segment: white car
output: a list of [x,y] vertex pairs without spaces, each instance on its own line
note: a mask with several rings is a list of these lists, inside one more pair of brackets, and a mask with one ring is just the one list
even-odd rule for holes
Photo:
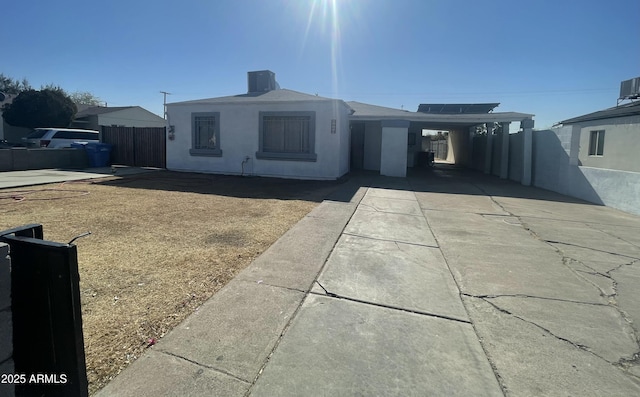
[[94,130],[75,129],[55,128],[35,128],[28,136],[21,138],[27,147],[65,148],[66,147],[71,147],[71,144],[77,142],[99,142],[99,132]]

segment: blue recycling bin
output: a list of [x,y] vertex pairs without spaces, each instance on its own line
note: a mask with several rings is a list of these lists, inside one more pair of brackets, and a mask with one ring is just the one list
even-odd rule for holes
[[90,142],[83,146],[87,153],[90,167],[105,167],[110,165],[110,158],[112,147],[112,145],[103,143]]

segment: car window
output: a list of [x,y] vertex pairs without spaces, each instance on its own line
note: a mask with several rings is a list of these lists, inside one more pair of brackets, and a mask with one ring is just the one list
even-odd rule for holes
[[98,134],[94,133],[81,132],[71,131],[59,131],[54,135],[53,139],[61,139],[84,140],[98,140]]
[[27,139],[38,139],[43,137],[49,130],[35,130],[26,136]]

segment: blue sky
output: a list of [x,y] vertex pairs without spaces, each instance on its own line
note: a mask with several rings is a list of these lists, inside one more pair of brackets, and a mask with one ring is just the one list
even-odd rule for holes
[[415,111],[420,103],[501,102],[496,111],[515,111],[535,114],[536,128],[548,127],[554,122],[616,105],[620,81],[640,76],[640,0],[484,0],[183,0],[73,1],[9,0],[3,4],[0,72],[14,78],[27,78],[34,87],[54,82],[68,91],[90,91],[112,106],[140,105],[160,115],[163,111],[161,90],[171,92],[167,102],[171,102],[245,93],[247,70],[272,70],[282,88]]

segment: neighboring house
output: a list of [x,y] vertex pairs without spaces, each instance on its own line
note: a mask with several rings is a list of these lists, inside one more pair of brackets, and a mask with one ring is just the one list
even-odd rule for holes
[[459,109],[454,113],[441,109],[437,113],[426,111],[412,112],[356,102],[346,102],[279,88],[273,72],[267,70],[248,73],[248,92],[240,95],[181,102],[167,104],[169,132],[167,138],[167,168],[172,170],[309,179],[336,179],[353,169],[378,170],[382,175],[404,177],[408,167],[414,167],[421,148],[422,129],[439,129],[449,131],[450,160],[463,165],[468,164],[472,153],[472,136],[478,124],[493,125],[500,122],[507,130],[510,122],[525,122],[529,133],[532,126],[532,115],[512,112],[500,113],[461,113]]
[[161,117],[139,106],[111,107],[78,105],[78,111],[74,119],[69,128],[78,128],[96,130],[100,130],[100,127],[105,126],[132,127],[165,127],[165,120]]
[[571,126],[579,130],[579,148],[578,157],[579,165],[597,168],[625,171],[640,172],[640,100],[604,110],[565,120],[560,123],[564,126]]
[[562,121],[558,126],[548,130],[534,131],[534,144],[537,148],[535,155],[534,185],[540,187],[578,198],[640,215],[640,160],[638,156],[640,152],[640,100]]

